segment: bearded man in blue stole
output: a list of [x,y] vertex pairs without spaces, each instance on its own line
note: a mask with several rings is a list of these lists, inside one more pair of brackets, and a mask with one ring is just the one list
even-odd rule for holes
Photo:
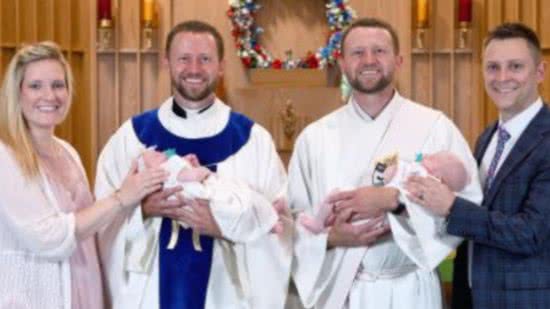
[[[217,308],[283,308],[286,297],[290,269],[291,249],[288,243],[290,227],[277,234],[270,232],[279,220],[279,214],[273,206],[273,202],[286,196],[286,174],[269,133],[244,115],[234,112],[215,95],[216,83],[224,72],[223,41],[217,29],[201,21],[188,21],[176,25],[167,36],[165,62],[169,69],[174,94],[158,108],[133,117],[124,123],[110,139],[100,155],[97,169],[96,192],[98,198],[111,194],[118,186],[134,160],[147,148],[155,146],[158,151],[174,150],[177,155],[195,154],[201,163],[223,177],[246,183],[248,187],[238,192],[241,209],[232,217],[231,226],[224,229],[213,214],[208,200],[192,200],[179,195],[181,188],[166,188],[147,197],[136,210],[121,217],[100,235],[101,254],[106,270],[111,301],[114,308],[180,309]],[[179,235],[175,249],[168,248],[174,221],[191,227],[187,229],[177,227]],[[200,233],[200,251],[193,244],[192,231]]]

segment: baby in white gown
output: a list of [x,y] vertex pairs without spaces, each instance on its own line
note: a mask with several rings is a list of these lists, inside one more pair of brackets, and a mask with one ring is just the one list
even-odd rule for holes
[[[409,162],[401,160],[397,160],[383,169],[380,174],[379,180],[381,185],[393,187],[399,190],[403,193],[407,193],[403,186],[408,177],[413,175],[426,176],[431,176],[446,184],[452,191],[457,192],[462,191],[469,181],[469,176],[464,165],[457,156],[447,151],[441,151],[427,155],[418,155],[416,162]],[[298,222],[309,231],[315,234],[327,231],[329,225],[327,221],[334,210],[334,205],[327,202],[333,193],[331,193],[325,199],[318,208],[318,212],[314,217],[303,213],[298,216]],[[400,199],[402,200],[404,194],[400,194]],[[365,221],[359,221],[364,223]]]

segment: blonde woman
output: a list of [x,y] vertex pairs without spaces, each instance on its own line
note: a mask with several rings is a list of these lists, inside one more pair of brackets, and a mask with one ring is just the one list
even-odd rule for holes
[[0,274],[0,308],[102,308],[104,303],[101,275],[97,252],[95,233],[117,217],[132,210],[144,196],[159,189],[166,176],[164,170],[152,169],[138,173],[136,168],[132,169],[119,189],[108,197],[94,202],[78,154],[69,144],[55,137],[53,129],[65,119],[70,107],[73,90],[71,71],[58,46],[49,42],[43,42],[21,48],[12,59],[6,72],[0,94]]

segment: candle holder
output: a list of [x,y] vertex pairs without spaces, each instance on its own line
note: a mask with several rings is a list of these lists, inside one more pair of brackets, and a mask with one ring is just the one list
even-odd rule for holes
[[155,47],[156,31],[152,21],[144,21],[142,32],[142,48],[145,49],[152,49]]
[[113,48],[113,24],[112,19],[100,19],[98,29],[98,49],[103,50],[109,49]]
[[415,42],[414,44],[416,49],[426,49],[428,45],[428,34],[430,11],[430,0],[415,0],[415,27],[416,25],[415,34]]
[[465,49],[469,47],[470,31],[470,23],[466,21],[461,21],[460,23],[459,21],[458,40],[458,48],[461,49]]
[[427,45],[428,28],[424,27],[420,27],[416,29],[415,43],[415,47],[418,49],[426,49],[428,44]]

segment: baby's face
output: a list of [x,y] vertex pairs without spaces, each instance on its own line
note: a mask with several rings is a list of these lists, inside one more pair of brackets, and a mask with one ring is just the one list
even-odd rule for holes
[[428,172],[432,176],[438,179],[447,185],[453,191],[457,192],[462,190],[467,184],[469,180],[468,174],[463,164],[456,156],[444,152],[440,152],[429,155],[426,155],[422,161],[422,165]]
[[148,150],[144,151],[143,156],[142,154],[144,165],[148,168],[157,167],[159,166],[167,160],[167,156],[163,153],[148,149]]

